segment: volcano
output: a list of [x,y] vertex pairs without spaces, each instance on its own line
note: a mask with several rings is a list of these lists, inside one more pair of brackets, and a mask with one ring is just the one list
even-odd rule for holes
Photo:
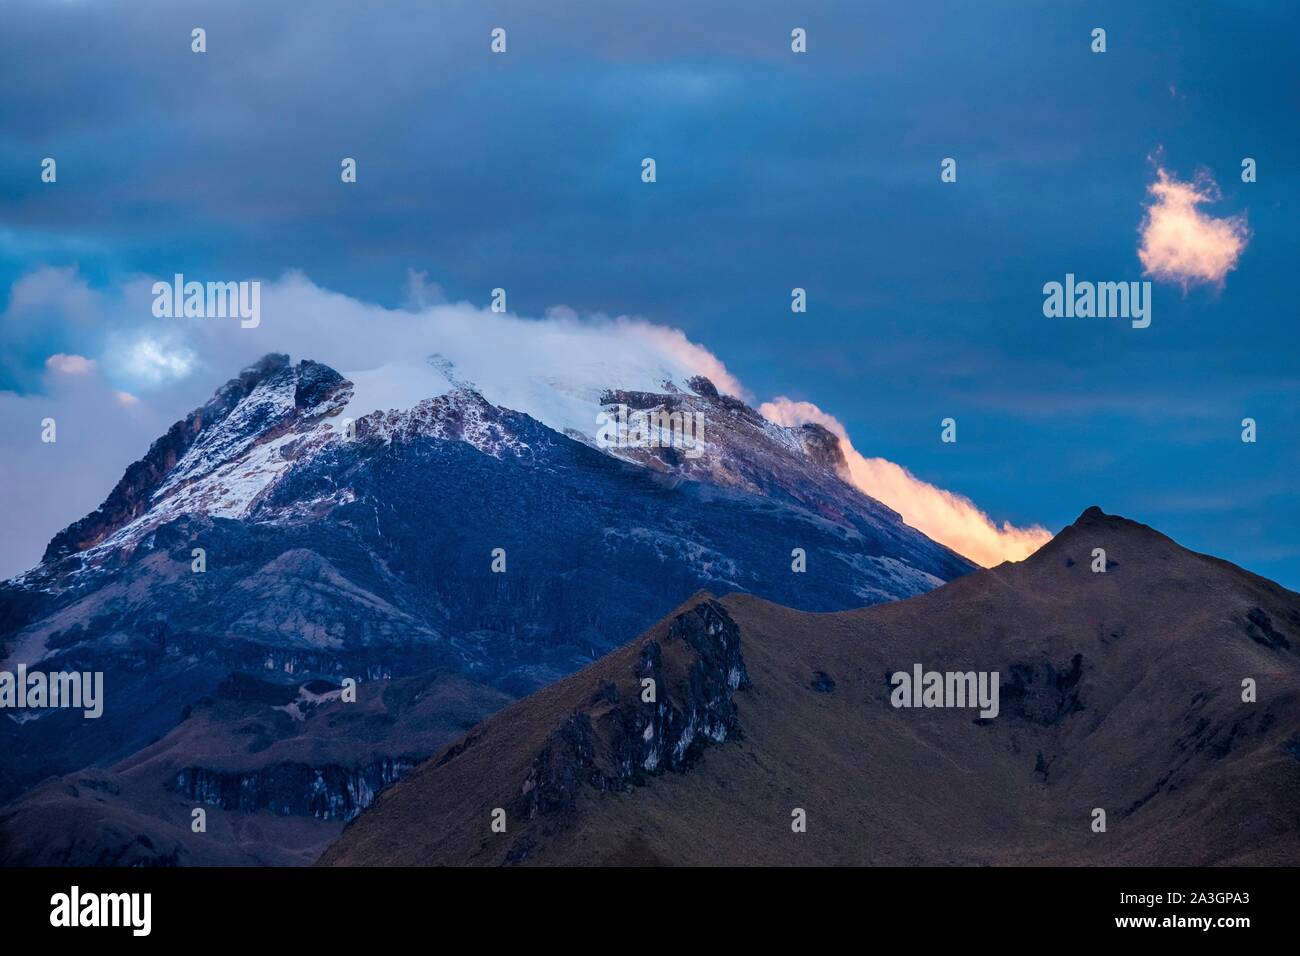
[[[495,404],[437,355],[395,387],[381,372],[350,378],[320,363],[270,354],[242,371],[156,441],[95,510],[52,537],[40,566],[0,586],[0,669],[103,673],[103,716],[91,721],[67,710],[0,711],[0,861],[7,863],[308,863],[384,788],[501,706],[578,670],[625,643],[697,590],[749,593],[807,611],[834,611],[916,595],[973,570],[970,562],[905,524],[897,514],[847,483],[839,440],[819,426],[781,427],[698,375],[682,382],[611,381],[601,388],[547,380],[537,414]],[[599,417],[622,407],[705,423],[688,455],[671,444],[601,446],[592,435]],[[190,827],[195,808],[208,814],[207,831]]]

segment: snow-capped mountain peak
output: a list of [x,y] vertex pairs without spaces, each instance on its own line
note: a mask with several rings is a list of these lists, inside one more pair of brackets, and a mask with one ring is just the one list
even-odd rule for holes
[[[55,535],[35,576],[50,584],[66,571],[79,572],[119,561],[159,527],[186,516],[270,522],[302,521],[357,500],[343,473],[372,456],[376,447],[425,441],[460,442],[487,456],[541,461],[565,436],[627,463],[672,477],[784,503],[843,530],[891,541],[884,554],[918,569],[918,582],[965,571],[967,563],[906,526],[895,512],[845,482],[843,455],[836,437],[816,424],[789,428],[769,421],[739,398],[722,394],[708,378],[695,374],[676,382],[659,366],[636,369],[630,386],[623,379],[598,383],[593,377],[606,370],[598,362],[580,363],[572,379],[544,375],[494,383],[487,393],[443,355],[345,376],[309,359],[292,366],[285,355],[268,355],[217,390],[211,400],[177,423],[128,471],[99,509]],[[277,491],[292,473],[310,467],[325,478],[309,492]],[[686,448],[672,429],[686,426]],[[328,452],[330,465],[315,465]]]

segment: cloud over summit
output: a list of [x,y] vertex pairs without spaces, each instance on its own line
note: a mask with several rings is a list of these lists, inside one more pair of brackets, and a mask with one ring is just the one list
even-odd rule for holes
[[760,412],[774,423],[790,426],[811,422],[821,424],[840,438],[848,467],[850,481],[860,490],[897,511],[909,525],[987,568],[1005,561],[1020,561],[1051,539],[1051,533],[1038,525],[1020,529],[1004,521],[1000,526],[968,498],[922,481],[898,464],[881,458],[866,458],[854,448],[843,423],[812,403],[781,397],[761,405]]
[[[0,450],[26,465],[0,477],[0,493],[48,487],[52,468],[66,469],[66,461],[31,455],[32,425],[45,414],[98,431],[105,442],[93,459],[58,477],[68,487],[63,494],[34,496],[20,535],[12,535],[0,559],[0,575],[22,570],[35,560],[50,535],[94,506],[153,438],[243,366],[272,350],[318,360],[352,377],[357,386],[357,414],[376,408],[403,407],[450,387],[427,359],[432,355],[460,381],[475,385],[494,403],[525,410],[558,429],[593,430],[591,411],[605,387],[659,389],[666,379],[684,384],[692,375],[705,375],[722,391],[753,401],[750,392],[716,355],[678,329],[631,317],[582,316],[562,305],[533,320],[465,302],[452,303],[413,296],[405,309],[391,309],[322,288],[297,271],[263,284],[263,324],[252,330],[226,319],[155,319],[148,308],[148,277],[137,278],[116,289],[88,295],[83,278],[71,271],[44,272],[40,280],[74,305],[59,320],[78,325],[93,321],[105,331],[97,355],[51,354],[47,372],[83,383],[73,390],[48,380],[44,394],[0,393],[0,413],[17,427],[0,435]],[[911,525],[980,563],[1025,557],[1050,536],[1042,529],[999,528],[966,498],[919,481],[899,465],[858,455],[838,421],[810,404],[780,399],[761,408],[768,418],[786,425],[819,420],[843,438],[853,483],[899,512]]]

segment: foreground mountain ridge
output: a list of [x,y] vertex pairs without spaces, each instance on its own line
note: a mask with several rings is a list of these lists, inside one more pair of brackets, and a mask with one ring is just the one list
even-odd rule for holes
[[[811,616],[746,595],[698,595],[633,643],[490,718],[383,794],[322,857],[323,865],[676,864],[1300,864],[1300,595],[1218,559],[1188,551],[1146,526],[1090,508],[1031,558],[968,575],[919,597],[852,611]],[[891,707],[889,675],[919,663],[927,669],[1000,671],[1001,713],[988,721],[967,709],[910,710]],[[641,683],[656,659],[676,661],[657,704],[641,700]],[[655,742],[681,746],[681,759],[667,765],[647,758]],[[1104,548],[1107,571],[1092,571],[1095,548]],[[505,811],[506,833],[490,828],[497,809]],[[806,813],[806,833],[791,829],[795,812]],[[1257,700],[1242,701],[1247,678],[1257,685]],[[1105,811],[1106,832],[1093,832],[1096,810]],[[744,674],[741,681],[722,681],[724,671]]]

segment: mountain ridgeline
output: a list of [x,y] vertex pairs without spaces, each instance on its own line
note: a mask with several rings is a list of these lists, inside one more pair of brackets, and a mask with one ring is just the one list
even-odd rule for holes
[[[912,599],[826,615],[796,611],[747,594],[697,595],[629,645],[492,716],[384,792],[321,858],[324,865],[1300,865],[1300,595],[1225,562],[1187,550],[1144,525],[1089,509],[1028,560],[979,571]],[[999,674],[1001,706],[991,718],[970,706],[896,707],[894,675],[919,665],[938,672]],[[1105,550],[1106,570],[1092,570],[1096,548]]]

